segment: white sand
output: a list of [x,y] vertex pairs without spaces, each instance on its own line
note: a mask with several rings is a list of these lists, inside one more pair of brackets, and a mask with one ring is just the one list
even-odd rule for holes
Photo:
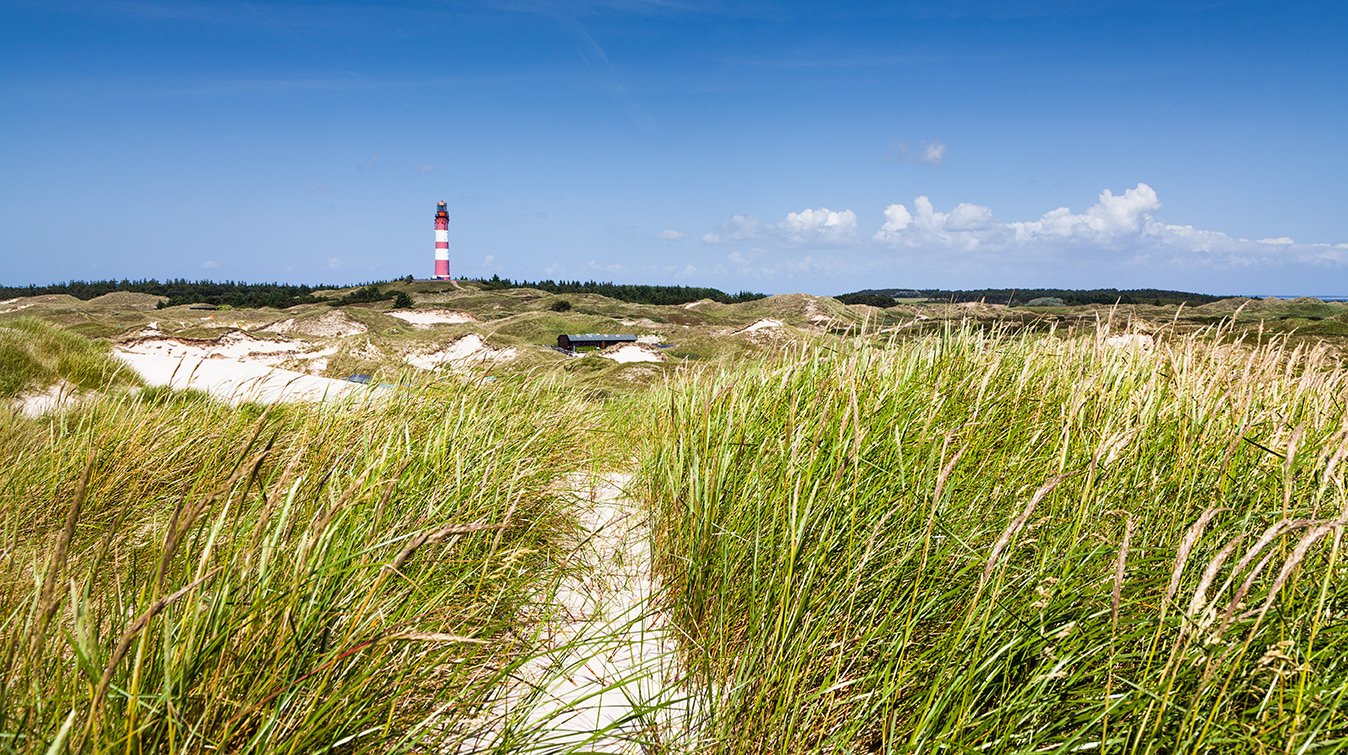
[[145,382],[153,386],[167,386],[177,389],[197,389],[219,399],[232,403],[251,401],[270,403],[285,401],[318,401],[337,398],[367,388],[357,384],[271,367],[264,364],[220,357],[210,358],[189,355],[177,357],[162,353],[140,353],[118,348],[113,354],[134,369]]
[[687,732],[687,713],[678,684],[675,638],[653,599],[660,587],[652,577],[648,525],[641,516],[641,507],[623,494],[628,475],[592,478],[573,476],[580,520],[587,533],[576,555],[584,566],[581,573],[564,581],[551,601],[556,615],[548,636],[552,652],[525,665],[517,676],[518,683],[504,692],[480,722],[485,731],[461,745],[459,752],[473,752],[496,745],[507,720],[523,733],[532,751],[630,753],[677,750]]
[[614,346],[599,352],[599,356],[621,363],[648,362],[659,362],[664,360],[664,356],[647,345],[630,343],[617,346]]
[[145,355],[156,355],[179,359],[183,358],[210,359],[220,358],[274,364],[293,358],[299,358],[311,348],[306,343],[289,339],[273,340],[260,339],[245,332],[233,331],[213,340],[185,339],[169,337],[156,337],[157,331],[152,331],[145,337],[125,342],[121,347],[124,351]]
[[736,332],[739,333],[747,333],[756,332],[767,329],[774,329],[783,327],[783,323],[778,320],[770,318],[765,318],[756,321],[748,326]]
[[389,311],[387,315],[405,321],[417,328],[423,329],[432,327],[437,324],[456,324],[476,322],[476,318],[466,313],[457,311],[441,309],[426,309],[422,310]]
[[45,391],[19,396],[15,404],[20,414],[30,417],[36,417],[50,412],[59,410],[77,402],[82,398],[76,387],[64,381],[59,381]]
[[1154,340],[1150,335],[1133,333],[1110,336],[1107,337],[1104,342],[1107,346],[1117,349],[1150,350],[1154,345]]
[[644,334],[637,337],[637,343],[652,345],[658,345],[664,341],[663,337],[657,334]]
[[812,297],[806,299],[805,312],[807,321],[818,326],[822,326],[833,321],[834,318],[822,312],[817,299]]
[[409,354],[404,357],[404,362],[417,368],[430,370],[446,364],[453,366],[496,361],[507,361],[517,356],[517,350],[513,347],[498,349],[487,345],[478,334],[468,334],[452,342],[442,349],[430,353]]
[[320,374],[326,370],[330,362],[330,358],[338,353],[339,349],[335,345],[315,351],[296,355],[294,360],[307,362],[303,367],[303,372],[313,375]]

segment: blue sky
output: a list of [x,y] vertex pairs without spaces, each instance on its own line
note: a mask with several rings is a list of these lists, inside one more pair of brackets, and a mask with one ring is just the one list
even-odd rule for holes
[[0,14],[0,284],[129,277],[351,282],[431,273],[434,202],[449,201],[454,274],[692,284],[775,292],[839,293],[866,287],[1158,287],[1227,293],[1348,295],[1348,6],[1339,2],[1082,2],[708,3],[674,0],[324,3],[139,0],[59,3],[6,0]]

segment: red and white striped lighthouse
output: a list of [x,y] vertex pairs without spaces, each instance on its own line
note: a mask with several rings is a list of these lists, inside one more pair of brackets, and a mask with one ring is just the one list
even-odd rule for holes
[[448,229],[449,218],[445,201],[438,201],[435,219],[435,258],[433,278],[439,280],[450,280]]

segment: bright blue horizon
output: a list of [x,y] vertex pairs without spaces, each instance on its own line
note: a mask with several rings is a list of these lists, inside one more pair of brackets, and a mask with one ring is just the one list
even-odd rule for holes
[[1225,293],[1348,295],[1348,159],[1347,8],[1311,3],[1021,3],[1013,13],[988,0],[888,6],[747,2],[728,12],[693,0],[522,0],[363,4],[132,0],[115,3],[10,2],[0,12],[0,177],[0,284],[125,277],[347,282],[431,273],[433,203],[448,199],[455,275],[609,280],[828,294],[873,287],[1149,287]]

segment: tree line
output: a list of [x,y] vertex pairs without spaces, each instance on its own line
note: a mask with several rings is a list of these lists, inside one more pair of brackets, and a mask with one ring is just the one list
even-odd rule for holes
[[707,299],[722,303],[739,303],[765,298],[765,294],[743,291],[730,294],[715,288],[687,286],[619,284],[594,281],[556,281],[552,280],[530,281],[515,281],[495,275],[488,279],[475,279],[486,290],[497,290],[515,288],[532,288],[555,294],[594,294],[631,303],[655,305],[676,305]]
[[1160,289],[1117,289],[1111,288],[1079,290],[1043,288],[1039,289],[983,289],[961,290],[929,289],[869,289],[836,296],[842,302],[852,304],[870,304],[874,306],[892,306],[896,298],[921,298],[933,303],[942,302],[966,303],[982,301],[991,304],[1026,305],[1038,299],[1055,299],[1068,306],[1095,304],[1181,305],[1199,305],[1230,297]]
[[284,308],[301,304],[321,302],[325,300],[314,297],[313,292],[331,287],[314,285],[273,283],[248,283],[236,281],[220,281],[173,279],[162,281],[151,279],[123,280],[71,281],[47,285],[11,286],[0,286],[0,299],[56,294],[66,294],[82,300],[89,300],[109,293],[120,292],[142,293],[167,298],[158,305],[164,307],[186,304],[203,304],[238,307],[269,307]]

